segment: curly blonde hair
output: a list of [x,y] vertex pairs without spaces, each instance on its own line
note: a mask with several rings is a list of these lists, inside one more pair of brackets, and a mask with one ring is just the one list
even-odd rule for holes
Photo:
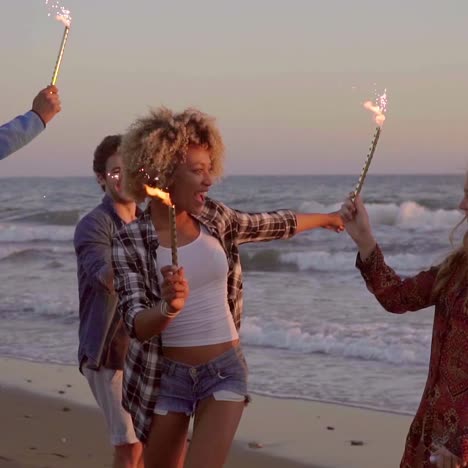
[[215,119],[193,108],[187,109],[180,113],[176,113],[163,107],[151,111],[149,115],[138,119],[131,125],[124,136],[119,151],[122,156],[124,164],[124,183],[126,192],[139,202],[146,198],[144,184],[153,185],[166,190],[173,182],[173,175],[177,166],[184,161],[189,147],[193,146],[202,147],[209,152],[212,165],[212,174],[215,179],[221,177],[223,172],[224,144],[220,133],[215,123]]
[[[468,232],[466,232],[463,238],[462,245],[454,250],[454,251],[440,264],[432,294],[436,300],[443,291],[445,295],[453,290],[459,289],[466,285],[468,278]],[[465,217],[455,227],[451,233],[450,240],[453,246],[454,235],[457,229],[466,222],[467,218]],[[468,295],[465,301],[465,307],[467,307],[468,301]],[[455,279],[451,285],[451,279]]]

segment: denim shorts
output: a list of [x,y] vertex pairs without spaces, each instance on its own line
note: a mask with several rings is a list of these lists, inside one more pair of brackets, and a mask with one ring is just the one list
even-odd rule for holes
[[190,416],[195,412],[198,402],[212,396],[217,400],[224,401],[248,402],[247,382],[248,368],[240,346],[238,345],[205,364],[193,366],[170,360],[162,356],[160,360],[162,372],[160,386],[154,411],[154,414],[165,415],[169,412],[184,413]]

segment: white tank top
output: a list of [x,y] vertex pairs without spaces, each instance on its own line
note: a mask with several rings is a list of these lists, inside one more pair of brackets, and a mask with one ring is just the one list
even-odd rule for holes
[[[190,291],[184,307],[178,316],[174,318],[161,334],[163,346],[172,347],[182,347],[208,345],[226,342],[238,339],[238,334],[227,300],[227,286],[228,264],[226,255],[218,240],[207,232],[201,224],[199,237],[187,245],[178,248],[179,265],[183,267]],[[171,249],[159,246],[157,250],[158,278],[162,285],[162,277],[160,270],[163,266],[171,264]]]

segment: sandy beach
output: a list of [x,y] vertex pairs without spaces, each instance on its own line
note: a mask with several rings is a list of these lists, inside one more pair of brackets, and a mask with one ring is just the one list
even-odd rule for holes
[[[393,468],[398,466],[411,417],[330,404],[254,396],[254,400],[245,413],[227,464],[227,468],[244,467],[298,468],[302,467],[329,468]],[[34,363],[12,359],[2,358],[0,362],[0,410],[3,416],[3,429],[0,441],[0,468],[98,468],[111,466],[111,449],[108,443],[103,420],[82,377],[76,368],[68,366]]]

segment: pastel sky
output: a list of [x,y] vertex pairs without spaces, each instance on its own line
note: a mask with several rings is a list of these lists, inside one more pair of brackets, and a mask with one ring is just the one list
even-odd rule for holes
[[[90,175],[93,149],[105,135],[124,131],[136,116],[144,114],[151,107],[163,105],[178,110],[192,105],[217,117],[227,145],[227,174],[301,174],[360,173],[375,126],[362,103],[384,88],[389,92],[389,111],[371,171],[375,173],[461,173],[467,168],[468,142],[465,135],[468,122],[468,53],[467,1],[403,0],[382,1],[376,0],[199,0],[195,1],[113,0],[63,0],[62,4],[73,12],[73,24],[58,82],[64,109],[39,138],[1,163],[0,176],[35,175]],[[43,0],[2,0],[0,9],[1,27],[0,121],[4,122],[28,110],[37,91],[49,83],[64,28],[48,16]]]

